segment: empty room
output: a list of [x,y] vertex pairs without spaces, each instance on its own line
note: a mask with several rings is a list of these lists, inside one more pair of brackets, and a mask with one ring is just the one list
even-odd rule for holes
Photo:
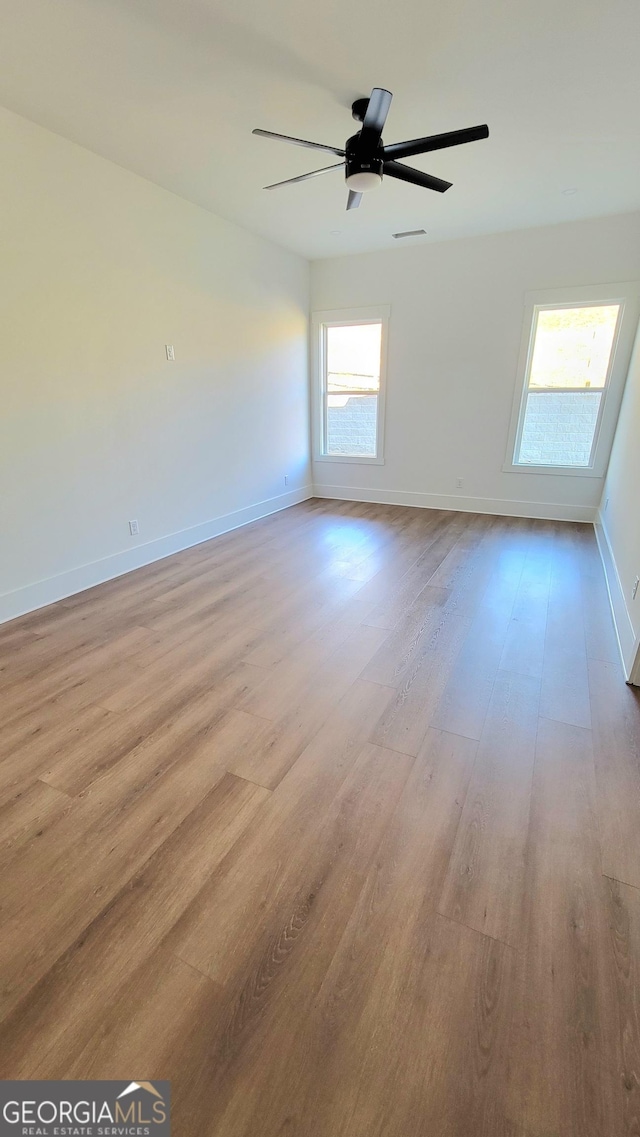
[[0,0],[0,1029],[0,1137],[638,1137],[640,1129],[640,11],[636,0],[349,3],[223,0]]

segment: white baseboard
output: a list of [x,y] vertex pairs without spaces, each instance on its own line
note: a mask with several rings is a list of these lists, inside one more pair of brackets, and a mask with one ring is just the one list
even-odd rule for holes
[[75,568],[50,578],[36,582],[0,596],[0,624],[40,608],[222,534],[312,497],[312,486],[305,486],[189,528]]
[[637,667],[639,642],[636,636],[626,602],[615,559],[602,517],[598,514],[594,527],[607,585],[612,613],[626,680],[629,682],[640,683],[640,677]]
[[528,517],[549,520],[577,521],[591,523],[595,521],[597,507],[573,505],[562,505],[524,501],[426,493],[314,484],[314,496],[386,504],[391,504],[469,512],[494,514],[504,516]]

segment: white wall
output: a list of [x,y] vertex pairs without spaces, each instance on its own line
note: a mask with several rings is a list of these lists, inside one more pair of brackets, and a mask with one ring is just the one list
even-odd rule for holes
[[[0,110],[0,319],[1,323],[0,506],[0,619],[5,619],[296,500],[309,493],[307,349],[308,269],[307,262],[8,112]],[[128,519],[139,519],[140,537],[129,537]],[[165,343],[175,345],[175,364],[165,360]]]
[[[600,540],[616,624],[627,677],[632,674],[635,656],[640,646],[640,587],[634,600],[632,597],[634,580],[640,573],[640,334],[639,330],[632,358],[605,485],[597,532]],[[640,683],[640,666],[633,674],[634,682]]]
[[[602,492],[602,479],[503,471],[522,329],[524,295],[526,291],[638,279],[640,262],[640,213],[436,244],[416,245],[368,254],[317,261],[312,266],[312,308],[322,310],[390,304],[385,466],[314,462],[316,492],[331,495],[592,521]],[[455,489],[458,477],[463,478],[463,489]]]

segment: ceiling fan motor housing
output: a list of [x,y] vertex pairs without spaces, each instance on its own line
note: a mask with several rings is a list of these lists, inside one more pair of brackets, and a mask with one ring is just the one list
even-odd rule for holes
[[360,134],[356,134],[347,140],[345,158],[345,176],[347,185],[357,192],[362,192],[380,185],[383,173],[384,153],[381,139],[375,150],[363,152]]

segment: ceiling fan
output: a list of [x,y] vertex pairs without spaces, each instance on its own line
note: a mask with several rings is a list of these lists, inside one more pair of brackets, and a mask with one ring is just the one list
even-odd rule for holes
[[263,187],[269,190],[309,179],[335,169],[344,168],[348,191],[347,210],[358,208],[363,193],[380,185],[385,175],[442,193],[451,187],[451,183],[400,163],[399,159],[487,138],[489,131],[487,124],[388,145],[383,145],[382,134],[393,96],[385,89],[373,88],[370,97],[357,99],[352,105],[352,117],[362,124],[361,129],[346,141],[344,149],[300,139],[260,129],[253,129],[253,134],[335,154],[344,160],[329,166]]

